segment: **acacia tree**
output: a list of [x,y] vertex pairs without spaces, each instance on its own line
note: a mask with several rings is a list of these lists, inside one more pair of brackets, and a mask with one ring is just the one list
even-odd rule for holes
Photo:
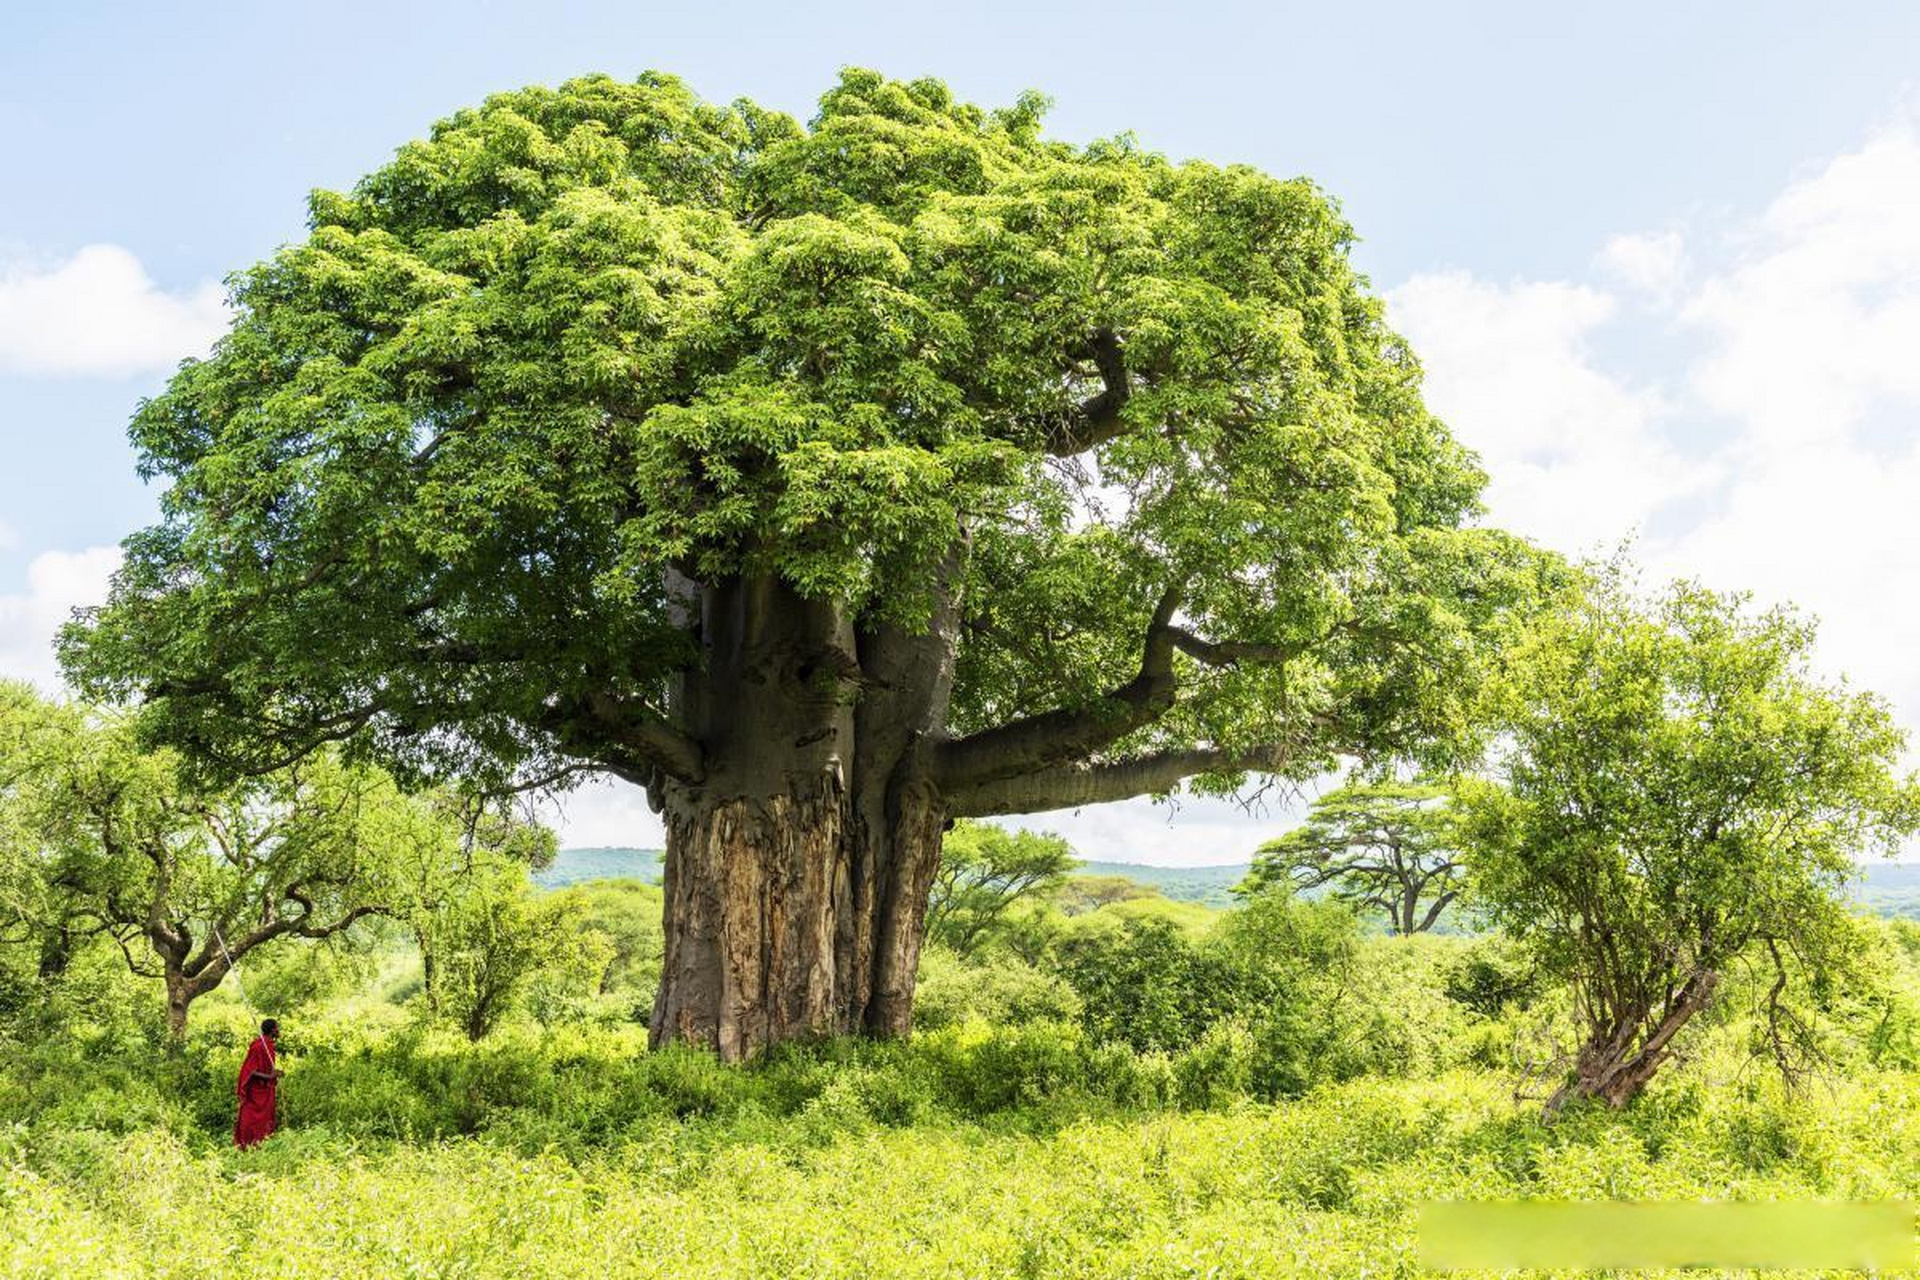
[[1353,781],[1316,799],[1304,824],[1259,848],[1244,889],[1253,894],[1281,887],[1302,891],[1328,886],[1339,900],[1386,913],[1393,933],[1405,935],[1429,930],[1459,894],[1460,872],[1455,825],[1444,790],[1430,784]]
[[0,771],[9,781],[0,792],[0,826],[8,833],[15,888],[0,903],[0,927],[67,948],[87,938],[105,937],[118,944],[133,972],[163,983],[168,1031],[177,1040],[185,1035],[191,1003],[220,986],[238,961],[285,938],[333,939],[373,913],[397,913],[394,862],[451,857],[455,833],[427,803],[403,796],[385,774],[320,753],[268,775],[213,791],[184,786],[171,753],[143,750],[126,721],[44,703],[23,689],[0,686]]
[[963,821],[945,836],[930,892],[927,916],[928,936],[964,956],[972,953],[1018,900],[1044,897],[1063,883],[1077,861],[1068,842],[1059,836],[1023,830],[1011,831],[991,824]]
[[[510,798],[462,796],[442,791],[430,797],[435,818],[459,833],[457,855],[449,856],[449,845],[415,843],[390,851],[391,915],[403,921],[420,952],[424,1003],[430,1016],[441,1012],[443,958],[450,947],[463,945],[451,939],[477,936],[467,923],[490,912],[489,900],[524,890],[529,872],[547,868],[558,854],[557,834],[517,809]],[[491,1026],[491,1020],[481,1019],[483,1028]]]
[[1818,680],[1809,668],[1814,629],[1787,611],[1752,612],[1743,599],[1681,583],[1654,600],[1640,600],[1617,570],[1602,573],[1590,594],[1542,617],[1491,689],[1504,744],[1495,782],[1468,783],[1460,793],[1477,894],[1506,928],[1537,943],[1547,967],[1571,983],[1584,1037],[1571,1072],[1547,1106],[1551,1114],[1578,1097],[1622,1106],[1643,1091],[1689,1021],[1711,1003],[1729,966],[1750,959],[1775,970],[1768,1013],[1778,1015],[1784,985],[1817,977],[1843,947],[1847,915],[1839,892],[1861,856],[1892,853],[1920,823],[1920,780],[1895,772],[1906,738],[1881,700]]
[[1461,525],[1483,477],[1421,403],[1417,365],[1348,261],[1349,227],[1313,184],[1202,163],[1176,164],[1122,140],[1077,147],[1042,137],[1038,97],[993,113],[954,101],[942,84],[849,71],[806,125],[747,103],[707,105],[671,77],[591,78],[500,95],[444,121],[348,193],[316,192],[306,239],[232,279],[235,324],[209,359],[187,364],[131,426],[144,475],[168,481],[161,524],[131,536],[109,606],[66,634],[67,672],[95,696],[144,700],[156,734],[213,768],[272,770],[328,741],[348,740],[415,774],[482,773],[505,786],[600,770],[640,783],[665,820],[665,966],[651,1032],[711,1044],[729,1059],[795,1036],[838,1030],[906,1031],[929,884],[948,821],[1238,783],[1247,770],[1306,777],[1344,753],[1396,749],[1438,732],[1475,660],[1474,635],[1528,583],[1535,560],[1521,543]]

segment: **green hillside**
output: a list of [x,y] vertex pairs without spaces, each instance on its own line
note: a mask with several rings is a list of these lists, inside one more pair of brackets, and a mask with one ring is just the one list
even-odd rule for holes
[[[1232,889],[1248,872],[1250,864],[1244,862],[1183,868],[1109,860],[1082,861],[1074,874],[1089,877],[1122,877],[1146,885],[1172,900],[1221,907],[1233,904]],[[661,872],[661,850],[623,847],[592,847],[563,849],[548,868],[536,874],[535,880],[545,888],[560,888],[592,879],[631,878],[658,883]],[[1892,918],[1920,919],[1920,864],[1868,864],[1853,896],[1875,914]]]
[[1173,900],[1198,902],[1213,906],[1228,906],[1234,901],[1230,890],[1248,873],[1250,863],[1239,863],[1192,867],[1174,867],[1115,861],[1083,861],[1074,874],[1085,876],[1119,876],[1147,885]]
[[[1148,886],[1171,899],[1224,907],[1232,902],[1231,889],[1249,871],[1246,863],[1183,868],[1114,861],[1084,861],[1074,874],[1085,876],[1120,876]],[[656,883],[662,875],[661,850],[624,847],[564,848],[549,867],[537,873],[534,879],[545,888],[558,888],[588,880],[629,877]]]
[[589,847],[561,849],[550,866],[534,874],[534,881],[545,888],[559,888],[589,880],[627,878],[657,883],[662,875],[662,850],[624,847]]

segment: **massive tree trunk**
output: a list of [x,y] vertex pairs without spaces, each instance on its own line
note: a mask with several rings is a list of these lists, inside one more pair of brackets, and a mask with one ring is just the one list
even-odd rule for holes
[[945,597],[924,629],[881,626],[859,632],[837,606],[805,599],[770,577],[699,589],[697,604],[704,665],[680,681],[672,718],[702,749],[697,780],[653,773],[648,786],[666,822],[665,963],[650,1027],[654,1043],[676,1038],[710,1046],[731,1061],[787,1040],[858,1031],[899,1035],[908,1031],[927,895],[947,818],[930,773],[930,743],[944,713],[952,666],[953,602]]
[[684,625],[698,641],[701,661],[678,678],[665,713],[595,698],[566,706],[568,748],[644,784],[666,827],[665,962],[651,1022],[651,1041],[689,1040],[734,1061],[785,1041],[832,1034],[902,1035],[910,1031],[915,978],[943,833],[954,817],[1031,812],[1163,791],[1196,772],[1281,768],[1287,751],[1279,745],[1233,750],[1202,747],[1107,760],[1100,753],[1173,705],[1175,649],[1214,664],[1268,658],[1262,647],[1210,645],[1175,625],[1178,588],[1170,588],[1151,613],[1139,673],[1091,707],[1046,711],[956,740],[945,733],[959,627],[958,587],[967,549],[962,538],[934,580],[930,614],[922,624],[859,623],[831,601],[807,599],[772,575],[706,584],[675,580]]

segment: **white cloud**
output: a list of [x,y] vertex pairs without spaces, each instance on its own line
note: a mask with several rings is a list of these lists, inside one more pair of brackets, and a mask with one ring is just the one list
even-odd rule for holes
[[0,268],[0,374],[35,376],[118,376],[168,369],[184,358],[203,354],[229,323],[222,287],[209,282],[187,293],[165,292],[152,280],[136,256],[120,246],[100,244],[83,247],[67,260],[49,265],[17,262]]
[[1662,393],[1601,370],[1589,350],[1589,336],[1616,316],[1617,302],[1611,295],[1588,286],[1564,282],[1487,283],[1461,270],[1418,275],[1387,295],[1391,318],[1420,354],[1427,370],[1427,401],[1465,443],[1479,451],[1492,478],[1487,496],[1493,520],[1572,553],[1611,545],[1630,534],[1664,504],[1694,494],[1711,483],[1711,472],[1676,455],[1657,429],[1672,409]]
[[1679,231],[1671,230],[1660,233],[1617,235],[1609,239],[1595,257],[1595,264],[1603,274],[1640,293],[1660,298],[1670,298],[1681,284],[1686,274],[1687,262],[1683,237]]
[[573,791],[541,800],[535,807],[540,819],[558,831],[563,847],[612,847],[663,848],[665,831],[658,816],[651,811],[643,789],[618,779],[603,778],[586,781]]
[[1682,309],[1683,319],[1709,336],[1713,351],[1694,371],[1694,387],[1709,407],[1744,419],[1756,448],[1836,445],[1888,400],[1906,409],[1907,440],[1912,441],[1913,409],[1920,406],[1920,183],[1920,130],[1910,118],[1882,128],[1862,147],[1788,187],[1740,238],[1742,251],[1729,270],[1709,281]]
[[1920,726],[1920,494],[1920,217],[1920,128],[1907,116],[1876,131],[1865,144],[1791,185],[1739,236],[1736,257],[1681,307],[1682,320],[1708,338],[1708,350],[1689,372],[1689,388],[1706,409],[1737,419],[1743,431],[1729,448],[1738,482],[1712,516],[1677,538],[1665,559],[1772,598],[1795,600],[1822,617],[1822,653],[1828,665],[1893,698],[1910,728]]
[[74,608],[100,603],[106,598],[110,576],[122,560],[119,548],[101,547],[74,553],[53,551],[37,556],[27,567],[27,591],[23,594],[0,595],[0,677],[26,679],[51,695],[64,687],[53,654],[53,640],[60,626],[68,620]]
[[[1764,602],[1793,601],[1821,618],[1821,666],[1889,696],[1910,730],[1920,727],[1920,481],[1920,217],[1920,129],[1909,115],[1876,130],[1861,146],[1788,184],[1765,209],[1706,244],[1696,235],[1684,249],[1679,233],[1614,237],[1595,258],[1596,270],[1644,298],[1664,346],[1684,337],[1693,353],[1660,381],[1635,371],[1630,355],[1597,358],[1587,339],[1619,316],[1620,296],[1599,285],[1561,282],[1487,283],[1460,272],[1417,277],[1389,295],[1394,317],[1428,365],[1430,401],[1462,439],[1483,452],[1492,477],[1492,518],[1563,549],[1580,549],[1641,523],[1665,503],[1691,498],[1639,542],[1638,552],[1662,574],[1696,576],[1720,588],[1752,590]],[[1666,442],[1679,430],[1716,443],[1705,457],[1678,456]]]
[[1249,861],[1258,846],[1298,822],[1306,806],[1291,795],[1276,794],[1249,808],[1230,800],[1194,797],[1181,798],[1174,806],[1157,805],[1145,798],[992,820],[1004,827],[1049,832],[1066,838],[1080,858],[1097,861],[1116,861],[1189,867]]

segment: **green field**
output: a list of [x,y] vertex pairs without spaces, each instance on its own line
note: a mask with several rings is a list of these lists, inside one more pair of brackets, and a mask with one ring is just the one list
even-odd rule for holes
[[[1686,1057],[1628,1112],[1585,1108],[1547,1125],[1516,1053],[1564,1012],[1552,994],[1502,987],[1514,958],[1490,938],[1354,936],[1331,951],[1332,981],[1295,969],[1270,1019],[1257,1009],[1168,1029],[1159,1044],[1096,1034],[1098,1002],[1140,995],[1061,980],[1057,966],[934,954],[924,974],[920,1031],[909,1043],[832,1042],[731,1069],[692,1049],[649,1053],[620,993],[538,991],[481,1043],[421,1020],[417,959],[401,941],[353,957],[294,956],[248,975],[258,996],[288,1002],[281,1133],[257,1152],[230,1149],[232,1077],[250,1016],[230,990],[206,1000],[184,1053],[161,1047],[152,997],[102,953],[85,959],[48,1004],[10,1008],[0,1106],[0,1275],[213,1278],[245,1266],[284,1276],[1213,1277],[1417,1275],[1414,1213],[1428,1199],[1544,1196],[1575,1199],[1873,1199],[1920,1195],[1920,939],[1909,925],[1862,921],[1884,989],[1835,997],[1821,1019],[1832,1068],[1790,1092],[1754,1059],[1752,991],[1739,991],[1692,1036]],[[1177,919],[1198,956],[1241,916],[1152,898],[1121,901],[1060,923],[1066,948],[1106,938],[1105,971],[1140,953],[1116,941],[1144,920]],[[646,907],[658,890],[601,882],[570,890]],[[1296,931],[1330,909],[1305,905],[1279,921]],[[1150,1004],[1125,1004],[1134,1029],[1151,1026]]]

